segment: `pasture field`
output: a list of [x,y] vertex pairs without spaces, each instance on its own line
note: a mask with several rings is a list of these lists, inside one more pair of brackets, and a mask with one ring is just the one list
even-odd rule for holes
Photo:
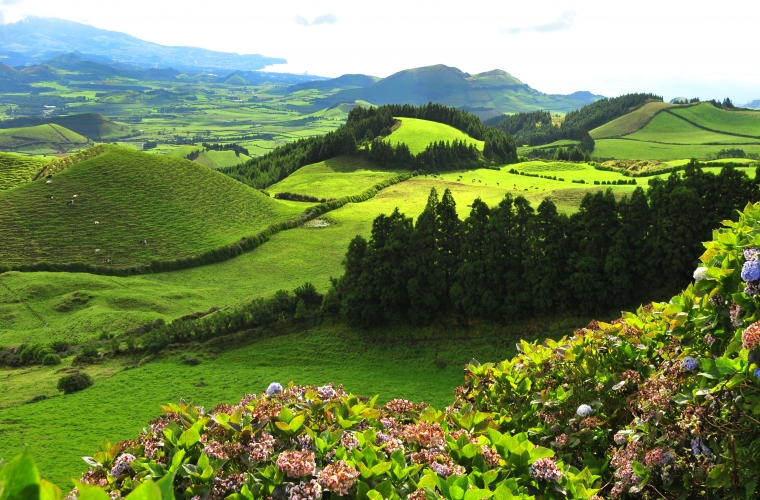
[[236,155],[234,151],[203,151],[198,158],[194,161],[198,163],[214,169],[234,166],[247,161],[252,158],[244,154]]
[[760,111],[729,111],[717,108],[709,103],[703,103],[698,105],[673,109],[672,112],[689,120],[705,128],[730,134],[738,134],[752,136],[760,138]]
[[[323,293],[329,286],[329,278],[343,274],[342,261],[349,243],[357,234],[369,237],[373,219],[381,213],[390,213],[397,207],[408,216],[417,217],[424,207],[430,188],[435,187],[441,195],[447,187],[453,192],[460,218],[465,218],[469,213],[468,204],[478,197],[495,206],[509,191],[513,196],[524,195],[535,207],[549,195],[561,211],[573,213],[586,193],[609,188],[619,197],[633,191],[633,185],[594,186],[593,181],[616,181],[624,178],[616,172],[599,171],[586,164],[529,162],[515,166],[527,172],[566,178],[565,182],[511,174],[505,168],[500,171],[487,169],[434,176],[419,176],[385,189],[368,201],[344,206],[321,217],[328,227],[304,226],[276,234],[266,243],[233,259],[210,265],[170,272],[124,277],[99,276],[85,273],[27,273],[11,272],[0,275],[0,335],[5,345],[15,345],[25,340],[82,342],[105,333],[120,334],[133,327],[159,318],[169,321],[182,315],[224,306],[255,297],[270,295],[280,289],[292,289],[309,280]],[[280,202],[298,213],[310,204],[296,202]],[[575,178],[585,178],[589,184],[570,183]],[[646,187],[646,179],[637,179],[638,184]]]
[[731,147],[736,147],[743,150],[747,153],[760,154],[760,144],[744,144],[740,146],[714,145],[680,145],[639,141],[620,138],[622,139],[598,139],[592,156],[596,158],[638,159],[645,160],[674,160],[692,157],[702,159],[713,157],[721,150]]
[[709,131],[698,127],[668,112],[663,112],[656,115],[646,126],[624,138],[642,141],[675,144],[714,144],[718,143],[731,144],[760,144],[760,139],[753,139]]
[[407,171],[384,169],[359,157],[337,157],[321,162],[305,166],[299,169],[283,180],[269,187],[267,191],[273,194],[283,192],[294,193],[313,196],[319,198],[338,198],[360,194],[382,181],[398,176]]
[[0,248],[0,264],[9,266],[45,263],[82,263],[123,268],[148,264],[156,260],[168,260],[191,256],[226,245],[258,233],[271,224],[296,217],[302,211],[292,205],[282,204],[224,175],[186,160],[167,158],[114,147],[98,157],[79,163],[54,176],[49,182],[42,180],[0,193],[0,202],[6,208],[0,215],[3,244]]
[[33,177],[41,170],[48,160],[40,158],[25,156],[12,153],[0,153],[0,191],[10,189],[32,181]]
[[470,144],[475,144],[479,150],[483,150],[484,142],[472,138],[463,132],[450,126],[432,121],[410,118],[398,118],[401,122],[401,126],[384,139],[386,141],[394,145],[400,143],[405,143],[409,148],[412,154],[416,155],[424,150],[431,142],[442,141],[452,142],[453,140],[464,141]]
[[590,134],[594,140],[608,138],[621,137],[632,133],[642,128],[659,113],[663,110],[673,108],[675,105],[663,102],[649,102],[632,112],[617,118],[591,131]]
[[[392,397],[402,397],[416,402],[423,401],[441,409],[454,400],[453,389],[463,383],[462,368],[470,359],[496,362],[514,354],[515,338],[509,329],[485,333],[475,326],[468,333],[468,338],[446,339],[451,336],[437,327],[413,333],[419,340],[398,340],[386,344],[368,343],[356,332],[344,327],[320,326],[302,332],[288,333],[256,341],[236,341],[236,350],[221,351],[205,345],[196,352],[173,353],[141,366],[134,366],[137,360],[118,358],[84,369],[95,377],[95,385],[84,391],[20,406],[10,406],[39,395],[55,396],[56,370],[71,363],[68,358],[62,366],[10,371],[4,378],[0,401],[0,456],[8,460],[27,446],[49,479],[66,490],[72,487],[71,478],[78,477],[86,468],[81,456],[91,456],[104,438],[114,442],[135,436],[149,420],[161,414],[159,405],[184,400],[210,408],[218,402],[236,403],[246,393],[261,393],[272,380],[285,384],[291,381],[302,385],[350,382],[345,390],[362,395],[380,395],[380,405]],[[574,319],[556,325],[546,321],[542,324],[520,325],[520,330],[532,329],[533,335],[524,335],[526,339],[566,334],[588,321]],[[197,356],[200,362],[196,367],[182,363],[183,356]],[[50,421],[56,421],[56,432],[50,432]],[[396,333],[399,339],[410,338],[401,331]]]
[[85,137],[58,125],[52,124],[29,127],[0,129],[0,150],[7,151],[48,151],[63,152],[88,145],[89,140]]

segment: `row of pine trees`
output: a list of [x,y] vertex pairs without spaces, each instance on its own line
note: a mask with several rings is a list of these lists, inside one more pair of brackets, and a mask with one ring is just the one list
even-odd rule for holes
[[744,174],[728,166],[718,175],[704,172],[694,163],[681,176],[674,173],[667,180],[653,179],[646,191],[641,187],[617,201],[610,190],[585,195],[578,212],[569,216],[558,212],[555,202],[547,198],[535,210],[525,198],[508,195],[493,209],[477,198],[472,204],[469,216],[460,221],[451,191],[446,190],[441,197],[432,189],[425,208],[415,222],[398,211],[375,218],[369,242],[359,235],[350,244],[344,261],[345,273],[325,297],[324,310],[342,315],[353,325],[369,327],[406,320],[422,326],[444,316],[501,322],[568,311],[585,314],[596,314],[635,306],[642,301],[681,289],[688,283],[703,249],[701,242],[711,239],[711,232],[723,220],[732,218],[746,203],[760,200],[759,185]]

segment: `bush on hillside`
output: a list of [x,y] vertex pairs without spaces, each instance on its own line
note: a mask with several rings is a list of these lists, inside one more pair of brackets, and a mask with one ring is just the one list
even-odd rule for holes
[[69,394],[83,390],[93,385],[94,381],[90,375],[86,373],[78,371],[73,372],[60,378],[57,385],[57,389],[65,394]]
[[46,366],[52,366],[61,364],[61,357],[56,354],[50,353],[45,356],[42,361],[42,364]]
[[653,303],[608,324],[595,322],[565,338],[537,344],[520,341],[518,355],[500,363],[470,363],[465,370],[465,384],[455,390],[456,401],[443,411],[397,398],[380,407],[376,400],[346,394],[342,388],[272,384],[259,396],[248,394],[236,405],[220,404],[208,411],[184,404],[164,406],[166,416],[153,420],[137,440],[111,446],[105,443],[88,463],[92,466],[81,480],[85,484],[105,484],[112,495],[125,495],[147,477],[166,474],[166,469],[186,471],[172,477],[176,495],[234,499],[305,498],[415,499],[600,498],[700,498],[755,497],[760,469],[760,247],[760,204],[746,208],[739,220],[716,232],[694,274],[695,282],[668,303]]

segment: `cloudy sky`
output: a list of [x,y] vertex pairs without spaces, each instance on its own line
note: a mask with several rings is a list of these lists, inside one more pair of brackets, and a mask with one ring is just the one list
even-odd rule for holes
[[286,58],[290,64],[273,70],[329,76],[361,72],[383,77],[404,69],[441,63],[472,73],[502,68],[543,93],[569,93],[580,89],[611,96],[633,91],[655,92],[666,97],[730,98],[739,103],[760,98],[760,64],[756,64],[760,43],[754,24],[760,19],[760,3],[756,0],[725,0],[719,3],[700,0],[535,0],[530,2],[507,0],[471,0],[464,2],[405,0],[276,0],[0,0],[0,19],[9,23],[28,15],[58,17],[129,34],[145,40],[168,45],[188,45],[229,52],[254,53]]

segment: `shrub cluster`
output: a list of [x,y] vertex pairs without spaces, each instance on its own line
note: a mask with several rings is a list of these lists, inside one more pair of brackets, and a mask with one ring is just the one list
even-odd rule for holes
[[68,351],[70,346],[64,342],[57,342],[50,344],[23,344],[19,346],[7,347],[0,347],[0,366],[5,367],[18,367],[36,365],[55,365],[60,364],[62,355],[65,355]]
[[93,380],[91,376],[85,372],[75,371],[60,378],[57,385],[57,389],[65,394],[69,394],[83,390],[93,385]]

